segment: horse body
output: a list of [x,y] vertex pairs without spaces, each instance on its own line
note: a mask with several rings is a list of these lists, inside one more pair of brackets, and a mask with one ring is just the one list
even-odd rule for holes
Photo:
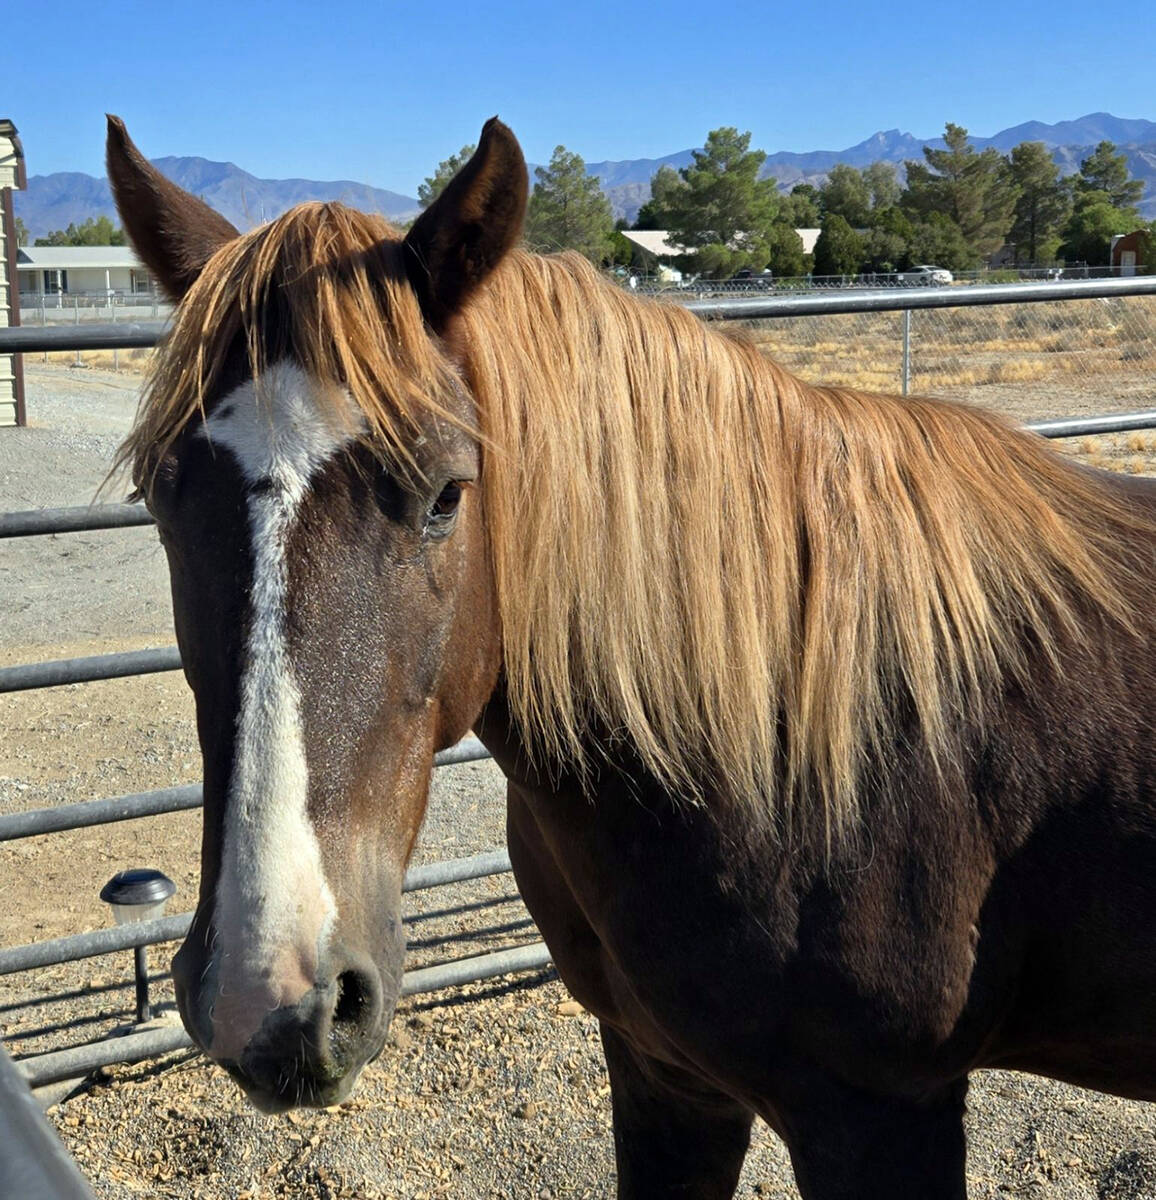
[[600,1018],[611,1081],[621,1196],[730,1196],[757,1113],[787,1141],[805,1198],[965,1196],[962,1116],[969,1070],[990,1065],[1031,1070],[1135,1097],[1156,1099],[1156,827],[1152,578],[1156,491],[1067,467],[1034,439],[953,406],[808,387],[688,317],[614,292],[574,261],[541,261],[513,251],[525,198],[525,165],[509,131],[488,124],[476,156],[403,240],[339,206],[307,206],[241,239],[151,170],[113,122],[108,163],[127,231],[181,308],[126,454],[157,518],[172,568],[175,618],[206,762],[201,904],[173,971],[189,1032],[265,1108],[338,1101],[382,1042],[400,980],[399,884],[423,812],[433,754],[474,726],[509,779],[508,844],[520,888],[572,993]]
[[[651,1122],[618,1157],[626,1195],[661,1195],[698,1161],[726,1151],[712,1185],[692,1194],[729,1196],[741,1164],[750,1113],[761,1115],[788,1142],[804,1196],[964,1195],[961,1119],[968,1072],[985,1066],[1021,1069],[1140,1099],[1156,1099],[1156,961],[1147,922],[1156,894],[1148,865],[1156,851],[1152,752],[1144,715],[1156,695],[1133,645],[1119,645],[1121,658],[1071,664],[1069,696],[1048,696],[1049,720],[1040,720],[1031,696],[1009,697],[1005,721],[981,749],[971,776],[946,783],[913,760],[871,799],[870,839],[834,861],[793,853],[714,810],[688,809],[637,772],[606,769],[594,793],[577,778],[562,787],[530,770],[500,699],[487,709],[479,730],[510,778],[508,834],[519,885],[569,988],[608,1028],[616,1122],[629,1128],[629,1105],[647,1103]],[[1089,715],[1082,686],[1093,669],[1103,709]],[[658,1162],[673,1169],[665,1184],[654,1185]],[[1115,757],[1120,770],[1108,779],[1101,767]]]

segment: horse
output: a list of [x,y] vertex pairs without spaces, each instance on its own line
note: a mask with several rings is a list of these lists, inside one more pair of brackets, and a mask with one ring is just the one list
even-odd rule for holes
[[434,754],[473,727],[508,778],[508,846],[518,885],[569,991],[599,1019],[609,1077],[619,1197],[731,1197],[757,1114],[785,1141],[804,1200],[966,1196],[963,1112],[970,1071],[988,1066],[1032,1072],[1138,1099],[1156,1099],[1156,668],[1156,489],[1074,465],[1037,437],[975,407],[804,384],[745,341],[672,306],[617,289],[577,255],[537,256],[519,247],[528,181],[518,141],[496,117],[484,126],[476,153],[406,233],[338,204],[307,204],[245,234],[158,174],[110,117],[108,172],[130,242],[178,307],[120,457],[154,516],[170,567],[176,630],[204,757],[201,890],[193,924],[173,963],[181,1014],[192,1039],[265,1111],[340,1102],[383,1044],[401,977],[400,883],[423,815]]

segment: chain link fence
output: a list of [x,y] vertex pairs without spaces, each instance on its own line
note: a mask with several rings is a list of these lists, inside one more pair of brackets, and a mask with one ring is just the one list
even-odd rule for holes
[[[1038,303],[789,317],[746,322],[748,334],[777,362],[809,382],[857,387],[865,390],[942,396],[991,407],[1022,421],[1156,408],[1156,295],[1131,296]],[[1080,439],[1064,447],[1098,465],[1156,475],[1156,433],[1135,432]]]

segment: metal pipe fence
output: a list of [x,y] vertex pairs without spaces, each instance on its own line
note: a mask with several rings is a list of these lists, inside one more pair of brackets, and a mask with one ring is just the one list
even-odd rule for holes
[[[1109,301],[1135,296],[1156,296],[1156,277],[942,287],[862,290],[689,301],[685,306],[704,319],[754,321],[840,314],[901,313],[903,321],[902,381],[904,393],[911,375],[911,318],[913,311],[1096,300]],[[202,803],[201,788],[191,785],[0,816],[0,841],[195,808]],[[180,669],[177,647],[162,648],[0,668],[0,693]],[[0,951],[0,974],[183,937],[192,916],[184,914],[137,926],[127,926]],[[165,334],[162,321],[54,328],[49,326],[0,329],[0,353],[150,347]],[[190,1044],[182,1031],[152,1031],[24,1060],[23,1075],[41,1082],[70,1077],[112,1062],[131,1061]],[[111,504],[0,514],[0,538],[45,535],[146,525],[153,520],[140,505]],[[548,965],[549,956],[541,942],[423,968],[405,975],[403,995]],[[1156,428],[1156,409],[1084,418],[1059,418],[1028,425],[1042,436],[1057,438]],[[510,869],[504,849],[481,856],[469,867],[463,859],[414,869],[406,875],[406,891]],[[436,766],[490,757],[474,738],[437,755]],[[478,868],[476,875],[456,874]]]
[[[8,948],[0,949],[0,976],[131,949],[183,939],[187,935],[194,913],[188,912]],[[402,887],[403,893],[410,893],[510,872],[512,868],[507,849],[501,847],[468,857],[428,864],[407,870]]]
[[607,274],[611,281],[638,294],[693,297],[796,294],[820,291],[832,292],[866,288],[901,289],[929,287],[994,285],[1004,286],[1029,282],[1067,282],[1095,279],[1143,277],[1152,273],[1145,266],[1137,266],[1126,277],[1122,267],[1075,265],[1062,267],[1013,267],[954,272],[951,280],[937,281],[927,272],[872,272],[836,275],[776,276],[768,272],[741,275],[729,279],[685,278],[676,282],[618,268]]
[[[103,799],[0,815],[0,842],[186,810],[200,807],[203,801],[201,785],[192,784]],[[467,737],[455,745],[435,754],[434,768],[488,759],[491,755],[477,738]]]

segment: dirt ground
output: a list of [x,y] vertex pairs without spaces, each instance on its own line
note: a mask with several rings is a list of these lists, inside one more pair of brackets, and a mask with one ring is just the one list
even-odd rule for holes
[[[275,1197],[398,1197],[607,1197],[615,1194],[609,1095],[595,1024],[549,971],[402,1001],[383,1057],[368,1069],[352,1101],[334,1109],[266,1119],[249,1109],[225,1074],[190,1053],[102,1072],[48,1111],[99,1196],[269,1200]],[[200,769],[188,692],[178,673],[0,696],[0,814],[195,781]],[[1028,1196],[1045,1200],[1156,1200],[1156,1108],[1027,1077],[987,1071],[973,1081],[968,1127],[970,1197]],[[149,528],[10,541],[0,545],[0,665],[170,643],[171,631],[163,557]],[[108,876],[131,865],[161,867],[179,886],[169,911],[187,911],[195,904],[200,816],[191,812],[0,844],[0,945],[8,946],[106,926],[110,921],[96,894]],[[32,428],[0,431],[0,509],[88,503],[132,414],[140,376],[29,363],[27,396]],[[130,1019],[132,956],[126,953],[0,978],[0,1037],[14,1057],[100,1038]],[[407,898],[411,968],[537,938],[508,875]],[[415,861],[434,861],[500,845],[504,842],[502,782],[493,764],[479,763],[439,771]],[[784,1150],[773,1134],[759,1125],[738,1195],[797,1200]],[[1069,451],[1104,464],[1156,474],[1156,438],[1122,436],[1075,443]],[[1021,419],[1152,405],[1138,384],[1114,406],[1099,395],[1046,393],[1033,404],[1015,393]],[[163,1008],[172,1001],[167,969],[173,946],[152,950],[153,995]]]

